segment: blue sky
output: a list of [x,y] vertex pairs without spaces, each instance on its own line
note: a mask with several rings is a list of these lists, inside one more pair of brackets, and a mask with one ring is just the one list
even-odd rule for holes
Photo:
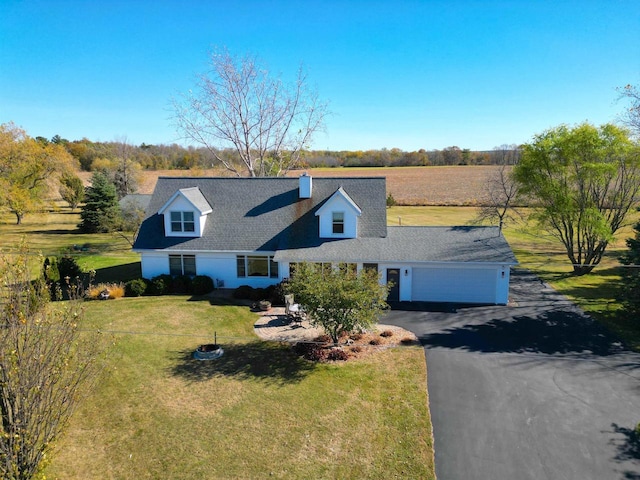
[[562,123],[573,124],[587,120],[596,124],[614,121],[624,105],[616,102],[616,88],[629,83],[640,84],[640,1],[618,1],[416,1],[280,1],[58,0],[38,1],[0,0],[0,123],[12,121],[34,136],[111,141],[125,138],[131,143],[181,143],[171,122],[171,99],[195,86],[195,76],[207,69],[207,55],[214,47],[227,47],[232,54],[253,53],[285,80],[292,80],[303,62],[310,81],[334,113],[327,119],[326,132],[315,137],[313,149],[355,150],[398,148],[405,150],[440,149],[454,145],[475,150],[528,141],[535,134]]

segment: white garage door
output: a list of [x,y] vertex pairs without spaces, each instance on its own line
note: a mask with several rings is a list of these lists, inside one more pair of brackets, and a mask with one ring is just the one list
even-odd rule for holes
[[412,279],[412,301],[452,302],[467,303],[483,303],[492,304],[496,302],[496,291],[497,273],[496,269],[444,268],[413,268]]

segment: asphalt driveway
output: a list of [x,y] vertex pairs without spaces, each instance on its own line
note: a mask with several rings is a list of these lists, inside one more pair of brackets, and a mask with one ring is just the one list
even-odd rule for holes
[[417,334],[425,348],[428,370],[428,385],[436,454],[436,473],[439,480],[586,479],[640,479],[640,435],[633,430],[640,420],[640,354],[629,352],[570,302],[529,273],[517,270],[512,276],[511,298],[513,306],[470,307],[422,304],[423,311],[401,304],[383,317],[382,322],[400,326]]

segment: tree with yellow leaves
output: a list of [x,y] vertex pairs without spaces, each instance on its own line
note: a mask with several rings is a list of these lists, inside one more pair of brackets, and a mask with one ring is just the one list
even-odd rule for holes
[[16,223],[20,224],[25,215],[41,210],[51,199],[52,193],[56,191],[60,176],[73,170],[75,160],[62,145],[33,139],[27,135],[25,131],[17,127],[12,123],[0,125],[0,205],[6,208],[16,216]]

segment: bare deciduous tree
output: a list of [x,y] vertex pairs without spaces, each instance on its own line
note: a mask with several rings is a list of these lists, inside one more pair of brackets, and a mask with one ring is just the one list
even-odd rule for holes
[[488,178],[484,188],[484,197],[476,219],[480,223],[497,221],[501,232],[506,221],[519,219],[521,215],[515,207],[515,203],[518,196],[518,185],[513,179],[511,166],[515,164],[519,155],[519,150],[517,146],[513,145],[503,145],[494,149],[500,155],[501,163],[500,167]]
[[620,99],[626,99],[629,103],[626,107],[623,114],[621,115],[621,119],[624,124],[631,129],[634,134],[638,137],[640,137],[640,90],[634,85],[629,84],[624,87],[617,89],[620,95]]
[[69,302],[55,306],[49,303],[49,293],[43,282],[30,282],[28,256],[24,253],[18,256],[0,257],[0,277],[2,281],[0,291],[0,413],[2,423],[0,427],[0,477],[4,479],[19,480],[31,479],[39,470],[43,459],[75,410],[87,386],[95,379],[98,371],[99,340],[93,335],[79,335],[78,326],[80,311],[77,303]]
[[[221,53],[212,53],[210,57],[210,71],[198,78],[197,90],[174,102],[176,127],[184,138],[202,145],[212,153],[215,159],[227,169],[239,176],[245,171],[250,176],[281,176],[299,163],[301,152],[308,147],[314,134],[323,128],[328,104],[320,101],[316,93],[308,87],[306,73],[300,68],[294,85],[286,85],[278,78],[273,79],[253,55],[238,59],[225,50]],[[241,160],[241,166],[234,164],[221,152],[230,148],[237,152]]]

